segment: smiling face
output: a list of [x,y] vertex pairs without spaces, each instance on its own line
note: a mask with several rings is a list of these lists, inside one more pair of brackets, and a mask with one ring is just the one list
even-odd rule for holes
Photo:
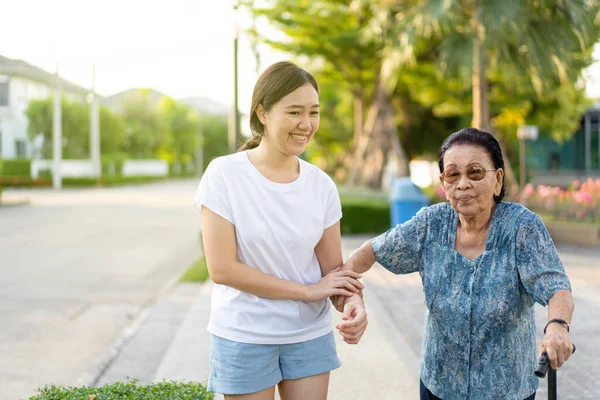
[[260,121],[264,126],[264,141],[268,146],[272,146],[283,154],[296,156],[304,152],[308,141],[313,137],[319,126],[320,119],[319,110],[319,97],[317,92],[311,84],[307,83],[282,98],[270,108],[267,112],[259,105],[256,112]]
[[[444,173],[459,180],[449,183],[440,176],[440,179],[445,191],[447,199],[458,213],[468,217],[473,217],[485,210],[490,210],[495,203],[494,196],[499,195],[502,187],[502,180],[504,172],[502,169],[496,169],[487,151],[478,146],[462,145],[454,145],[445,152],[443,159]],[[468,179],[468,169],[472,176],[476,176],[484,171],[483,179],[479,180]]]

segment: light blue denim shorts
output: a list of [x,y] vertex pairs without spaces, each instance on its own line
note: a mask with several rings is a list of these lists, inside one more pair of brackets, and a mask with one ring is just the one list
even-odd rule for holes
[[303,378],[331,371],[342,365],[337,355],[333,332],[321,337],[307,341],[298,343],[277,345],[251,344],[232,341],[212,335],[211,342],[210,373],[208,384],[208,390],[215,393],[235,395],[253,393],[269,388],[283,380]]

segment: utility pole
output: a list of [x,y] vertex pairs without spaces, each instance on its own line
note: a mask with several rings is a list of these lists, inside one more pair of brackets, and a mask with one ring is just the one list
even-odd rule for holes
[[61,84],[59,76],[59,67],[57,62],[55,77],[55,86],[53,114],[53,189],[60,189],[62,186],[61,164],[62,158],[62,116],[61,101],[62,95]]
[[92,165],[93,175],[94,177],[99,179],[101,175],[100,139],[99,106],[95,90],[96,84],[96,67],[94,63],[92,71],[92,85],[91,96],[90,119],[90,157]]

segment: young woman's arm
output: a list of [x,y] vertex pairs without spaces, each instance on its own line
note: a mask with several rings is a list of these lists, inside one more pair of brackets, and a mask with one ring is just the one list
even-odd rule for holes
[[201,213],[202,227],[202,235],[206,260],[210,276],[214,283],[226,285],[247,293],[266,298],[308,301],[320,301],[334,295],[342,295],[349,296],[358,292],[361,285],[357,280],[361,276],[351,271],[334,271],[313,285],[305,285],[273,276],[262,272],[238,261],[237,256],[237,246],[234,225],[202,205]]

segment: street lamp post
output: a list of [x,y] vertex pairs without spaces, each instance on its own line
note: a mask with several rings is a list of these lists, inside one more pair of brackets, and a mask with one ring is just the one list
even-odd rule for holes
[[234,7],[234,22],[233,59],[233,71],[234,93],[233,106],[229,126],[229,147],[231,154],[236,151],[241,136],[240,131],[240,118],[238,106],[238,47],[239,29],[237,17],[237,7]]
[[519,185],[520,189],[519,198],[521,203],[525,202],[524,201],[523,194],[526,183],[526,140],[536,140],[538,136],[538,127],[531,125],[525,125],[519,127],[517,131],[517,136],[519,140],[519,152],[520,174]]

